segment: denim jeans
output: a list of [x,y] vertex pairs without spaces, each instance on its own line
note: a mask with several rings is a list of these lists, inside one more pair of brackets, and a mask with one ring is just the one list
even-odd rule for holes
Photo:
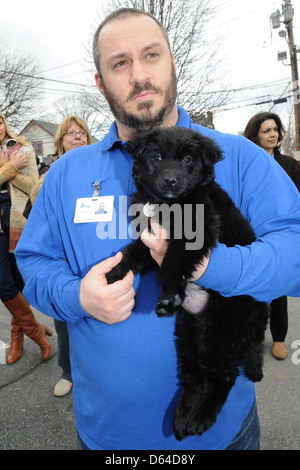
[[54,319],[54,324],[58,339],[58,364],[60,368],[61,366],[62,372],[62,378],[72,382],[71,368],[70,363],[69,342],[69,338],[68,331],[66,323],[58,320]]
[[84,444],[77,431],[77,444],[78,450],[91,450]]
[[[252,406],[248,415],[244,421],[242,426],[240,430],[230,444],[225,450],[259,450],[260,446],[260,428],[258,416],[257,411],[256,402],[255,400]],[[90,450],[84,443],[77,432],[78,450]]]
[[1,301],[7,301],[11,300],[18,295],[19,291],[22,291],[24,284],[18,269],[14,255],[15,254],[9,252],[9,229],[10,211],[11,205],[9,193],[4,194],[0,193],[0,218],[1,222],[0,241],[0,297]]
[[242,426],[240,430],[230,444],[225,450],[260,450],[260,427],[256,405],[256,401],[254,401],[249,413]]

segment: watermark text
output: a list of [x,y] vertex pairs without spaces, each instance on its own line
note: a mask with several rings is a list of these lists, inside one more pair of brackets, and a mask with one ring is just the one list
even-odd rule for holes
[[118,211],[114,206],[112,218],[109,222],[99,222],[96,229],[97,237],[102,240],[107,239],[127,239],[128,235],[132,240],[138,239],[145,228],[149,227],[149,219],[158,221],[165,229],[168,234],[172,233],[172,238],[178,240],[185,240],[185,250],[199,250],[203,247],[204,241],[204,204],[199,204],[195,205],[189,204],[182,205],[175,203],[171,205],[165,204],[135,204],[128,206],[127,196],[120,196],[118,202]]

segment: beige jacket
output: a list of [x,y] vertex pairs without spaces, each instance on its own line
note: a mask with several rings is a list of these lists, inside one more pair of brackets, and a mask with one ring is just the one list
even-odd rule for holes
[[0,163],[0,186],[6,182],[9,182],[9,188],[12,204],[10,218],[10,251],[14,251],[16,245],[20,237],[26,222],[26,220],[23,216],[23,212],[28,199],[28,197],[32,189],[38,181],[38,172],[34,150],[31,145],[22,146],[22,150],[26,153],[28,161],[28,166],[25,168],[19,171],[9,161]]

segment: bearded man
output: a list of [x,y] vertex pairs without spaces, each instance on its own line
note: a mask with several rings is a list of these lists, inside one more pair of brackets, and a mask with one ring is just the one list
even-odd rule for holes
[[[142,237],[158,267],[140,276],[130,272],[121,280],[109,285],[105,275],[122,260],[120,250],[132,240],[121,228],[121,217],[129,224],[128,207],[119,203],[127,197],[128,205],[135,189],[131,175],[132,157],[126,150],[126,141],[139,132],[156,127],[180,126],[193,129],[213,139],[223,151],[224,159],[215,165],[216,179],[251,224],[257,240],[247,247],[217,245],[204,266],[199,267],[191,281],[227,296],[247,294],[259,301],[268,302],[283,295],[300,296],[299,275],[300,196],[296,188],[276,162],[266,158],[262,150],[243,137],[227,135],[194,124],[186,111],[176,104],[176,65],[165,30],[159,22],[146,12],[132,9],[120,9],[108,16],[96,31],[94,42],[97,87],[107,100],[115,117],[108,133],[101,142],[68,152],[55,163],[47,174],[16,251],[20,270],[26,283],[24,294],[37,309],[54,318],[67,322],[70,341],[74,409],[80,449],[146,450],[259,449],[259,426],[255,404],[254,384],[245,376],[242,369],[214,425],[200,436],[190,436],[180,441],[175,440],[172,429],[173,412],[180,392],[174,336],[175,317],[159,319],[154,311],[160,291],[159,270],[168,242],[161,227],[154,227],[155,235],[143,233]],[[105,215],[93,213],[93,199],[109,208]],[[105,226],[108,234],[107,238],[96,236]],[[118,230],[110,232],[113,223]]]

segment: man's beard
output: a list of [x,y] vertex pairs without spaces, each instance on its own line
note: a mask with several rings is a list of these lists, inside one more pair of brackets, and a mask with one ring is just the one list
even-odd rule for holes
[[[115,97],[113,92],[106,87],[102,79],[104,95],[114,116],[126,127],[140,131],[149,130],[156,126],[162,124],[165,118],[172,110],[176,101],[177,89],[177,80],[174,66],[172,65],[171,79],[165,95],[165,100],[163,106],[154,114],[151,109],[153,105],[153,100],[146,101],[142,103],[139,103],[137,109],[142,112],[140,117],[126,111],[122,105]],[[145,90],[152,90],[158,94],[163,94],[163,90],[159,87],[148,82],[143,85],[136,85],[134,89],[131,91],[126,100],[128,102]]]

